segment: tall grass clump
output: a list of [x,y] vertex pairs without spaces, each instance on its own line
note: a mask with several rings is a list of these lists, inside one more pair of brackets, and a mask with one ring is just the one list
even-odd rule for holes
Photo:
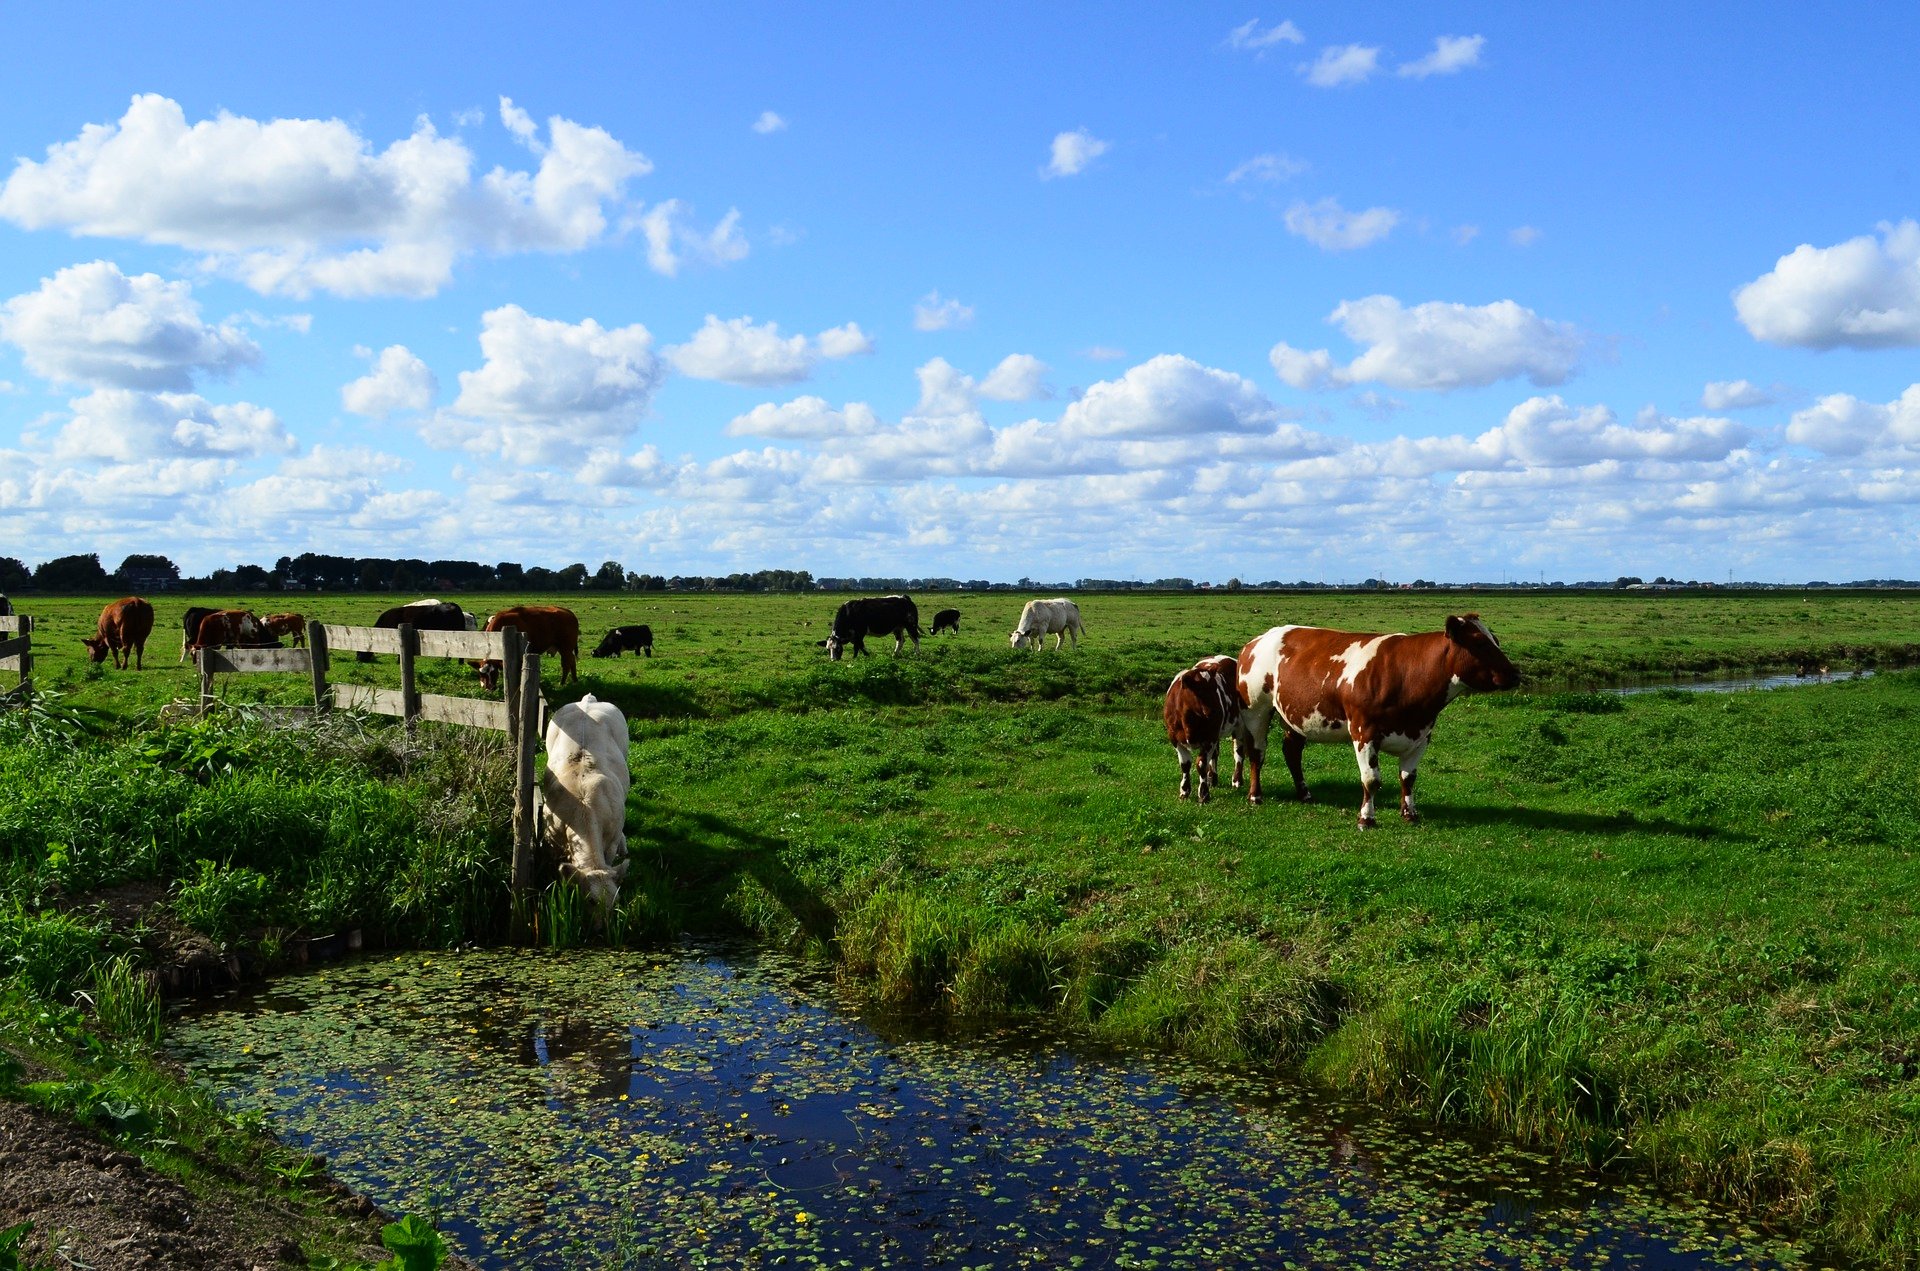
[[95,964],[91,997],[95,1018],[102,1029],[119,1039],[151,1045],[159,1041],[163,1031],[164,1008],[152,976],[140,969],[132,957],[120,956]]

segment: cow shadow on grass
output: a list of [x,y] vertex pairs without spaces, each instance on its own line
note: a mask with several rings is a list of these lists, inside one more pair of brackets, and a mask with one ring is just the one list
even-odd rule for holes
[[[836,934],[837,915],[823,897],[788,865],[789,843],[712,814],[675,808],[644,796],[631,802],[629,824],[639,821],[638,829],[629,831],[628,846],[636,866],[657,871],[653,882],[666,890],[689,928],[703,930],[738,928],[746,925],[729,903],[739,891],[742,878],[749,878],[787,913],[807,939],[831,946]],[[630,875],[628,890],[636,880]]]
[[[1416,802],[1424,825],[1438,829],[1453,827],[1485,827],[1615,838],[1628,835],[1661,835],[1734,843],[1757,842],[1752,833],[1724,826],[1684,821],[1627,810],[1611,813],[1569,811],[1536,807],[1518,803],[1502,804],[1456,802],[1438,794],[1421,791]],[[1357,811],[1362,798],[1359,783],[1328,783],[1312,783],[1313,803]],[[1398,823],[1399,793],[1397,782],[1383,783],[1377,808],[1380,824]],[[1291,802],[1290,790],[1271,802]]]

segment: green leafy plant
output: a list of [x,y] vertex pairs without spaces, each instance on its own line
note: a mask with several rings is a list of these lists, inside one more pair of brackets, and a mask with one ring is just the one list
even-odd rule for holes
[[21,1252],[21,1248],[27,1236],[33,1231],[35,1224],[30,1221],[24,1221],[0,1230],[0,1271],[37,1271],[46,1264],[26,1261]]
[[376,1271],[437,1271],[447,1260],[449,1251],[443,1238],[431,1222],[411,1215],[382,1228],[382,1243],[394,1256],[377,1265]]
[[210,860],[200,859],[197,876],[178,885],[173,896],[173,909],[183,922],[216,938],[224,941],[259,923],[269,912],[273,893],[272,883],[262,872],[247,866],[230,865],[222,869]]

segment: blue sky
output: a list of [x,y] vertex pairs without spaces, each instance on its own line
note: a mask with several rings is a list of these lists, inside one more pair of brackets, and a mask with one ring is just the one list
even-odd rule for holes
[[1814,15],[1737,6],[1287,6],[834,7],[347,6],[289,15],[249,6],[33,8],[9,13],[0,144],[0,556],[163,551],[193,571],[303,551],[599,563],[670,573],[762,568],[973,577],[1497,578],[1914,576],[1920,468],[1920,152],[1909,93],[1920,12],[1900,7]]

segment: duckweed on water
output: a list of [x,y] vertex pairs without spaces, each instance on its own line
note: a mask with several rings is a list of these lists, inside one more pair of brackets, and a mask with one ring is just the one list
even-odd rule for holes
[[956,1042],[878,1018],[856,1019],[821,972],[782,956],[731,949],[728,954],[627,952],[406,954],[290,979],[238,1006],[197,1010],[172,1029],[171,1049],[236,1107],[263,1110],[283,1137],[326,1155],[335,1174],[389,1208],[436,1212],[463,1253],[485,1267],[692,1266],[1202,1267],[1226,1265],[1420,1267],[1803,1266],[1797,1253],[1706,1211],[1556,1171],[1542,1155],[1355,1115],[1266,1082],[1163,1059],[1090,1057],[1051,1039],[1003,1031]]

